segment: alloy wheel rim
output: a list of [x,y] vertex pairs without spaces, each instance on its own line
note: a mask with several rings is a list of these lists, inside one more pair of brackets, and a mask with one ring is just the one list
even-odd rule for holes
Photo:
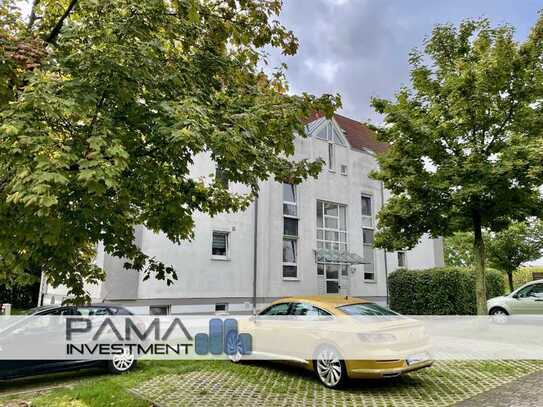
[[507,314],[503,311],[499,310],[492,312],[492,316],[495,321],[499,323],[502,323],[506,321],[507,319]]
[[119,355],[115,355],[113,358],[113,366],[119,371],[125,371],[129,369],[132,365],[134,361],[134,355],[132,355],[126,348],[123,353]]
[[235,351],[233,352],[229,352],[229,357],[232,362],[238,362],[241,360],[243,352],[243,346],[241,340],[236,336],[238,335],[229,335],[228,338],[227,344],[227,348],[229,351],[235,349]]
[[341,362],[336,352],[326,349],[321,351],[317,359],[317,371],[320,378],[326,385],[331,387],[335,386],[340,382],[342,374],[342,369]]

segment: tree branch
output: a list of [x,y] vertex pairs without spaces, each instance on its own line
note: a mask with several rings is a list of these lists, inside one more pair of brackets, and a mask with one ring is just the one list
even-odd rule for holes
[[76,5],[78,0],[71,0],[71,1],[68,7],[64,13],[56,24],[51,32],[44,41],[48,43],[52,44],[55,42],[61,30],[65,20],[70,14],[73,9]]
[[36,9],[39,4],[40,0],[34,0],[32,5],[31,12],[29,18],[29,20],[27,26],[27,31],[31,31],[35,22],[38,18],[36,14]]

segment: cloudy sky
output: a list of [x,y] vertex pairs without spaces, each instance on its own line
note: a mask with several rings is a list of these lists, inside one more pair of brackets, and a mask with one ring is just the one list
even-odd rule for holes
[[276,64],[280,60],[288,64],[288,79],[293,93],[304,91],[314,94],[338,93],[342,96],[343,104],[342,113],[357,120],[379,122],[379,118],[368,104],[372,96],[391,98],[402,84],[408,84],[409,67],[407,61],[409,50],[420,46],[435,24],[448,22],[457,23],[465,18],[478,17],[487,17],[495,24],[508,23],[515,26],[518,40],[526,38],[530,28],[536,22],[538,9],[543,8],[543,2],[531,0],[348,0],[284,0],[285,6],[280,19],[290,29],[294,31],[301,43],[297,56],[286,58],[272,55],[272,63]]

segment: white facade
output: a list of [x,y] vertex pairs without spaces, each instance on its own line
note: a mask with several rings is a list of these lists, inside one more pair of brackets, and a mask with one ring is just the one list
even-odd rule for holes
[[[365,253],[363,238],[370,239],[372,232],[363,228],[374,229],[376,224],[375,216],[388,196],[381,183],[369,178],[369,173],[378,167],[373,151],[352,148],[344,130],[335,122],[320,118],[307,125],[310,138],[297,137],[295,159],[307,158],[312,159],[322,158],[327,162],[318,179],[309,179],[296,187],[295,207],[298,221],[284,221],[284,193],[282,184],[272,181],[262,182],[258,202],[257,232],[255,245],[255,204],[243,212],[212,217],[198,212],[195,216],[195,236],[193,241],[175,245],[163,234],[156,234],[144,228],[136,229],[136,242],[144,253],[174,267],[178,276],[177,282],[169,287],[162,281],[151,279],[144,282],[138,272],[122,269],[123,260],[112,258],[99,247],[97,261],[107,272],[107,279],[99,286],[92,287],[90,293],[94,301],[119,302],[140,312],[205,313],[225,310],[229,312],[251,312],[254,299],[255,246],[256,250],[256,302],[258,307],[277,298],[292,295],[311,295],[337,291],[341,294],[368,298],[385,303],[387,294],[386,276],[398,268],[399,257],[406,267],[415,269],[443,266],[443,249],[441,239],[422,238],[418,246],[404,254],[390,253],[375,249],[367,241]],[[342,238],[346,237],[347,251],[373,261],[373,265],[354,265],[341,268],[336,283],[333,265],[328,276],[318,274],[318,269],[317,240],[325,236],[339,240],[337,245],[326,242],[318,245],[344,249]],[[317,202],[336,203],[344,216],[326,216],[327,225],[335,228],[337,219],[339,231],[327,230],[318,235]],[[196,158],[191,172],[194,177],[214,177],[215,166],[207,155]],[[290,242],[285,244],[289,250],[284,253],[284,222],[298,223],[298,234],[289,238],[296,241],[297,258],[293,261]],[[42,292],[45,303],[62,301],[65,290],[48,287]],[[363,215],[362,203],[368,204],[368,197],[371,202],[371,218]],[[238,185],[229,185],[232,191],[243,192],[245,187]],[[333,206],[321,203],[331,214],[335,213]],[[225,237],[227,241],[226,255],[222,256]],[[346,232],[340,231],[339,223],[345,223]],[[289,212],[294,212],[294,203],[290,203]],[[215,256],[212,246],[215,231]],[[327,126],[330,133],[325,137]]]

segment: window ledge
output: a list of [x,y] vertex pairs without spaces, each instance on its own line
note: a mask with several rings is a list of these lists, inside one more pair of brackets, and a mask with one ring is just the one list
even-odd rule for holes
[[231,259],[230,257],[224,256],[213,256],[212,254],[211,259],[211,260],[216,261],[230,261]]
[[363,282],[366,283],[372,284],[376,284],[378,282],[375,280],[368,280],[364,279]]
[[296,277],[297,278],[293,277],[282,277],[283,281],[301,281],[301,279]]

